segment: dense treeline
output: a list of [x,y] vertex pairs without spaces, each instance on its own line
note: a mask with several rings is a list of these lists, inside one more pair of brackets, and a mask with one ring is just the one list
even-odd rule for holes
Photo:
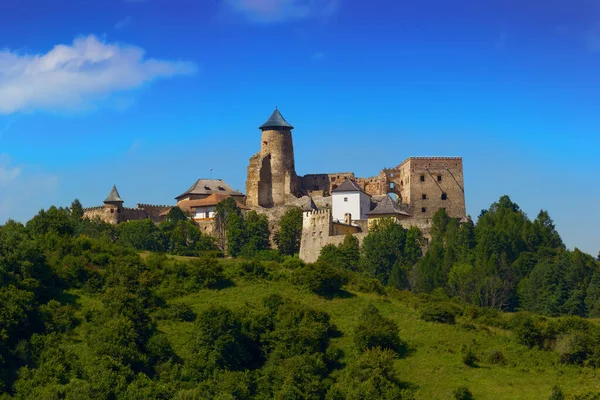
[[600,263],[591,256],[576,249],[572,251],[566,249],[548,213],[542,210],[532,222],[508,196],[503,196],[487,210],[482,211],[475,226],[471,221],[462,224],[447,215],[442,208],[436,213],[432,222],[432,239],[425,254],[420,254],[420,232],[412,227],[409,231],[388,220],[378,224],[366,238],[361,249],[356,238],[348,237],[341,246],[325,246],[319,259],[344,268],[361,271],[399,289],[407,289],[419,293],[430,293],[439,291],[468,303],[510,311],[524,310],[551,316],[563,315],[600,316]]
[[[385,295],[396,288],[422,293],[423,303],[418,306],[423,320],[433,323],[454,324],[462,318],[508,330],[521,345],[555,352],[560,362],[600,367],[600,331],[596,325],[577,316],[554,320],[521,313],[508,320],[493,309],[522,310],[549,315],[597,316],[600,312],[600,269],[597,260],[577,250],[567,251],[546,212],[541,212],[533,222],[507,197],[503,197],[473,223],[460,224],[441,211],[435,215],[429,251],[423,256],[421,233],[416,229],[407,230],[387,219],[379,222],[361,244],[351,235],[339,246],[326,246],[316,264],[305,264],[291,255],[298,251],[302,219],[299,209],[288,210],[274,236],[279,249],[272,250],[267,218],[252,212],[243,215],[234,203],[221,203],[217,240],[201,233],[177,207],[158,225],[148,221],[133,221],[115,226],[85,219],[77,201],[69,209],[53,208],[41,212],[25,225],[10,221],[0,228],[0,389],[0,398],[87,399],[256,399],[289,398],[322,399],[411,398],[411,389],[395,375],[394,360],[407,355],[407,347],[398,326],[371,305],[360,312],[352,327],[352,353],[344,354],[330,342],[342,334],[328,315],[292,298],[276,295],[265,296],[261,303],[230,307],[215,304],[198,313],[176,299],[206,290],[221,290],[239,282],[283,280],[297,288],[328,298],[353,296],[344,290]],[[181,333],[186,351],[174,351],[173,337],[158,330],[159,321],[190,323],[190,331]],[[463,364],[471,368],[481,359],[470,346],[460,350]],[[227,271],[218,259],[224,253],[239,257]],[[504,363],[502,351],[489,355],[490,363]],[[165,255],[201,256],[188,260]],[[461,396],[469,390],[460,387],[455,397]]]
[[[304,398],[311,399],[379,398],[400,399],[408,396],[393,371],[393,361],[400,353],[401,343],[397,326],[385,318],[373,306],[365,310],[360,321],[377,321],[380,326],[371,331],[364,329],[349,368],[333,380],[329,375],[340,368],[341,351],[330,348],[330,339],[340,334],[328,314],[279,295],[266,296],[261,304],[235,309],[214,305],[197,315],[183,304],[168,304],[171,299],[209,288],[218,289],[232,284],[215,255],[216,244],[193,227],[186,216],[176,209],[159,226],[147,221],[124,223],[116,227],[83,219],[75,202],[70,210],[53,207],[41,212],[25,225],[10,221],[0,229],[0,391],[0,398],[87,399],[188,399],[234,398],[239,399]],[[348,278],[342,271],[327,265],[306,266],[296,258],[291,257],[283,263],[254,261],[240,262],[234,275],[240,279],[275,279],[287,273],[289,281],[325,296],[337,293]],[[245,242],[237,249],[243,254],[255,255],[269,247],[265,219],[251,213],[234,222]],[[184,339],[190,344],[183,357],[175,353],[168,336],[158,330],[157,322],[164,319],[193,323],[192,333]],[[183,261],[168,257],[160,252],[204,257]],[[139,249],[156,251],[141,257]],[[228,232],[228,243],[235,239],[234,233]],[[295,210],[287,215],[293,219]]]

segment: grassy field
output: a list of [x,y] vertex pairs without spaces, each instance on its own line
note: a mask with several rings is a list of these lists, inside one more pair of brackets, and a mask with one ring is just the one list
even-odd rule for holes
[[[600,380],[595,369],[559,364],[557,355],[551,351],[532,350],[516,343],[510,332],[474,322],[468,317],[459,317],[454,325],[426,322],[421,319],[419,308],[420,300],[417,296],[407,292],[398,292],[381,295],[355,292],[349,289],[344,296],[327,299],[316,295],[291,284],[286,279],[272,280],[246,280],[233,277],[230,271],[234,268],[234,261],[222,260],[226,273],[230,272],[231,285],[220,289],[207,289],[182,297],[170,299],[169,303],[186,303],[198,314],[214,303],[236,309],[249,305],[258,304],[268,294],[279,294],[328,313],[343,335],[333,340],[332,346],[343,350],[346,358],[351,357],[355,351],[353,347],[353,331],[358,315],[367,304],[372,303],[380,310],[381,314],[392,319],[398,324],[401,338],[408,344],[408,352],[406,356],[397,360],[395,366],[399,378],[415,390],[417,399],[449,399],[453,390],[462,385],[469,387],[476,399],[549,399],[553,385],[559,385],[570,399],[576,395],[600,392]],[[171,320],[159,320],[158,329],[168,335],[177,353],[183,357],[189,352],[188,347],[194,324],[190,322],[175,322]],[[478,359],[476,367],[468,367],[462,361],[461,348],[468,346],[474,349]],[[487,362],[487,356],[494,351],[501,351],[506,360],[504,365],[491,364]],[[93,304],[91,300],[79,293],[79,301]]]

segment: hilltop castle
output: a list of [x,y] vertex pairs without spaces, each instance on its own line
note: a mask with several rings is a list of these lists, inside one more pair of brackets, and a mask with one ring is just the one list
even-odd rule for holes
[[[340,242],[345,234],[352,233],[362,238],[374,220],[391,217],[406,228],[415,226],[421,229],[426,242],[430,237],[431,218],[440,208],[444,208],[450,217],[465,221],[466,215],[462,157],[410,157],[395,167],[383,169],[376,177],[360,178],[351,172],[312,174],[299,177],[296,173],[292,135],[293,126],[286,121],[276,108],[269,119],[260,127],[262,134],[260,151],[250,158],[246,186],[247,196],[246,203],[249,207],[262,208],[272,208],[294,203],[296,199],[308,195],[304,209],[303,233],[300,256],[306,261],[314,261],[318,256],[321,248],[327,244]],[[313,199],[331,197],[325,208],[318,209]]]
[[[210,234],[214,231],[214,216],[217,203],[231,196],[243,211],[251,209],[268,214],[272,226],[285,209],[294,206],[303,206],[303,227],[300,256],[304,260],[309,262],[317,260],[323,245],[341,243],[346,233],[355,234],[361,241],[375,221],[382,218],[392,218],[398,223],[407,228],[415,226],[421,229],[426,245],[430,237],[431,219],[439,209],[444,208],[450,217],[458,219],[462,222],[467,220],[465,204],[462,157],[410,157],[395,167],[382,169],[377,176],[365,178],[357,177],[351,172],[310,174],[302,176],[296,174],[292,133],[294,127],[288,123],[276,108],[267,121],[258,128],[262,131],[260,151],[250,158],[247,172],[246,195],[233,189],[222,180],[210,179],[199,179],[184,193],[176,197],[178,207],[191,214],[194,220],[203,232]],[[106,222],[117,224],[121,222],[150,218],[155,222],[160,222],[173,206],[139,204],[134,208],[126,208],[117,190],[114,186],[102,206],[84,209],[85,218],[98,218]]]

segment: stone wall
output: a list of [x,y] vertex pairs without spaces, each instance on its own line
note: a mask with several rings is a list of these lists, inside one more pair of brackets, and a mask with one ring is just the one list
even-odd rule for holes
[[256,206],[268,208],[285,204],[289,196],[300,196],[300,181],[295,171],[294,154],[291,130],[287,129],[267,129],[262,132],[262,142],[260,151],[250,158],[248,169],[246,188],[246,204],[251,207]]
[[106,223],[114,224],[118,224],[120,222],[121,210],[117,206],[111,205],[103,205],[105,206],[100,206],[88,208],[85,208],[83,217],[88,219],[93,220],[97,219]]

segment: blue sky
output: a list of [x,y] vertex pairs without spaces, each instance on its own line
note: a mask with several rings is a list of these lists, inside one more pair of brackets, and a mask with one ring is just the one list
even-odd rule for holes
[[596,255],[600,249],[600,195],[598,154],[600,142],[600,1],[398,0],[100,0],[3,0],[0,15],[0,223],[9,218],[25,221],[43,207],[69,204],[76,197],[86,206],[100,205],[114,182],[129,207],[139,203],[174,204],[174,198],[213,168],[213,175],[244,191],[247,162],[260,146],[260,126],[276,106],[293,126],[298,174],[352,170],[360,176],[376,175],[383,167],[393,167],[409,156],[463,156],[468,213],[474,216],[506,193],[533,218],[541,208],[549,211],[567,245]]

